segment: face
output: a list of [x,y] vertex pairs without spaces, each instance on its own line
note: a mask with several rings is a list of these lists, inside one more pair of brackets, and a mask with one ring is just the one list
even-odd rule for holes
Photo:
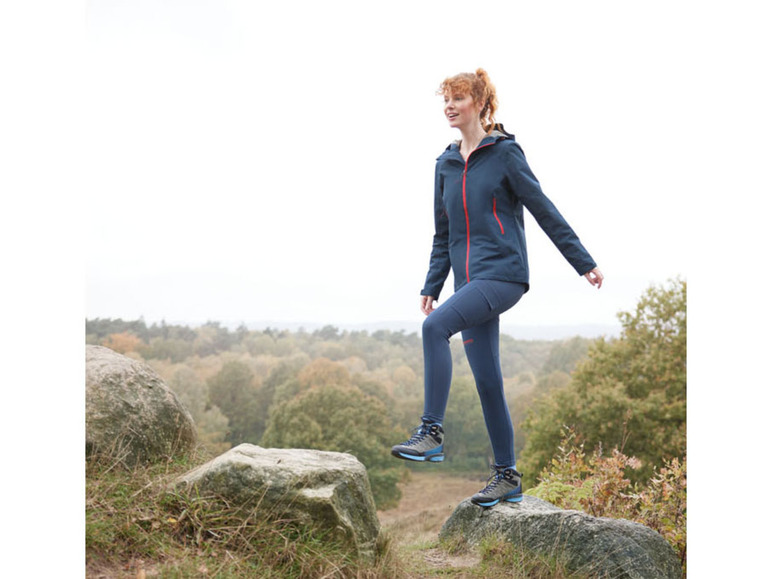
[[444,112],[448,120],[451,127],[458,128],[472,126],[476,123],[479,124],[479,115],[483,106],[475,104],[471,94],[446,94],[444,96]]

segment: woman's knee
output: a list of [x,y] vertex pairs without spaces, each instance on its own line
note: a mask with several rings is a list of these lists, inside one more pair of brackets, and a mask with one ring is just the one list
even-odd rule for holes
[[444,323],[442,323],[441,316],[437,316],[435,311],[433,313],[427,316],[424,321],[422,327],[423,340],[433,340],[440,339],[449,340],[451,334]]

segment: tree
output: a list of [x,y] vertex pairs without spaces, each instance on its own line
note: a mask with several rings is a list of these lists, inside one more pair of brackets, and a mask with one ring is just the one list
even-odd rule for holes
[[338,385],[348,385],[352,382],[349,372],[343,364],[332,361],[326,358],[317,358],[305,367],[298,375],[298,380],[304,388]]
[[228,419],[217,406],[210,404],[207,386],[196,374],[193,370],[187,367],[182,367],[177,370],[169,381],[169,386],[192,415],[196,426],[199,440],[206,447],[216,453],[224,452],[230,448],[230,444],[225,440],[228,433]]
[[142,355],[145,359],[168,359],[175,364],[183,361],[193,353],[193,347],[192,343],[178,338],[169,338],[155,337],[150,340],[150,343],[139,350]]
[[578,366],[568,386],[551,391],[536,402],[524,424],[527,436],[523,457],[523,467],[538,473],[551,459],[558,447],[563,425],[572,427],[583,442],[591,447],[601,443],[604,448],[617,448],[627,455],[640,458],[645,467],[630,476],[635,480],[645,480],[663,459],[681,458],[685,455],[686,401],[686,282],[672,279],[666,287],[649,287],[641,298],[634,312],[618,314],[624,330],[618,340],[599,339],[589,350],[589,358]]
[[405,468],[390,456],[390,448],[401,435],[391,424],[386,406],[379,400],[362,392],[357,387],[334,385],[309,389],[295,397],[278,405],[273,409],[269,423],[261,442],[263,446],[283,448],[303,448],[352,453],[366,466],[377,508],[387,508],[398,504],[400,492],[396,486]]
[[556,343],[550,351],[549,356],[542,369],[543,372],[548,373],[556,371],[560,371],[570,374],[575,368],[577,363],[586,357],[591,340],[577,336],[576,337]]
[[334,326],[330,325],[325,325],[324,327],[318,330],[314,331],[312,335],[319,338],[324,341],[335,340],[340,339],[339,332],[338,328]]
[[142,345],[142,341],[139,337],[132,333],[127,331],[110,334],[103,340],[102,345],[112,350],[121,354],[138,351]]
[[453,380],[443,423],[448,449],[446,460],[449,466],[457,470],[470,470],[486,472],[489,464],[493,462],[492,450],[486,427],[478,394],[473,378],[469,377],[461,377]]
[[228,419],[230,428],[227,440],[234,445],[244,442],[255,443],[259,442],[261,431],[258,417],[259,388],[249,367],[241,361],[229,361],[224,363],[221,370],[214,376],[208,380],[210,404],[216,405]]
[[115,319],[108,318],[104,319],[97,318],[93,320],[86,320],[86,335],[92,335],[96,337],[97,343],[110,334],[129,332],[145,341],[149,339],[147,327],[142,317],[139,320],[126,322],[119,318]]
[[395,384],[394,394],[397,396],[413,396],[417,393],[421,392],[423,386],[422,382],[412,368],[404,364],[394,369],[392,373],[392,379]]
[[525,444],[523,424],[530,412],[535,400],[557,389],[564,388],[569,384],[571,379],[570,375],[560,370],[556,370],[548,374],[539,376],[534,385],[531,381],[534,377],[528,374],[521,375],[521,380],[531,386],[521,387],[514,391],[513,395],[507,398],[510,407],[515,436],[515,448],[516,458],[521,455]]

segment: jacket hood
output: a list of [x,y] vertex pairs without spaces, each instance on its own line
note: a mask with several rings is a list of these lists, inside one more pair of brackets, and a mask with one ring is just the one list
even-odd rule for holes
[[[490,134],[486,135],[478,145],[478,149],[481,146],[487,145],[500,140],[511,140],[516,143],[514,134],[511,134],[506,131],[501,123],[497,123],[494,129]],[[451,151],[459,151],[461,140],[456,140],[447,146],[441,157]]]
[[501,138],[505,138],[515,140],[515,135],[507,132],[504,128],[502,124],[498,123],[495,126],[495,127],[489,136],[497,140]]

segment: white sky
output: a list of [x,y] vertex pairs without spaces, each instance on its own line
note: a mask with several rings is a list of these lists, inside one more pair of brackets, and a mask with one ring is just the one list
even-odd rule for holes
[[[87,4],[88,168],[93,184],[87,206],[86,317],[182,321],[298,321],[348,323],[422,319],[416,303],[426,274],[432,234],[433,161],[458,133],[447,126],[435,88],[445,76],[483,66],[496,84],[501,105],[498,119],[517,136],[541,185],[579,235],[607,278],[599,292],[576,274],[529,215],[528,234],[532,291],[502,321],[512,324],[617,324],[616,312],[632,309],[646,286],[688,273],[685,221],[690,195],[697,194],[684,167],[694,105],[690,86],[700,55],[683,34],[683,13],[646,4],[635,10],[625,3],[487,2],[481,15],[460,2],[392,2],[379,9],[362,2],[297,2],[105,0]],[[441,298],[453,291],[451,276]]]

